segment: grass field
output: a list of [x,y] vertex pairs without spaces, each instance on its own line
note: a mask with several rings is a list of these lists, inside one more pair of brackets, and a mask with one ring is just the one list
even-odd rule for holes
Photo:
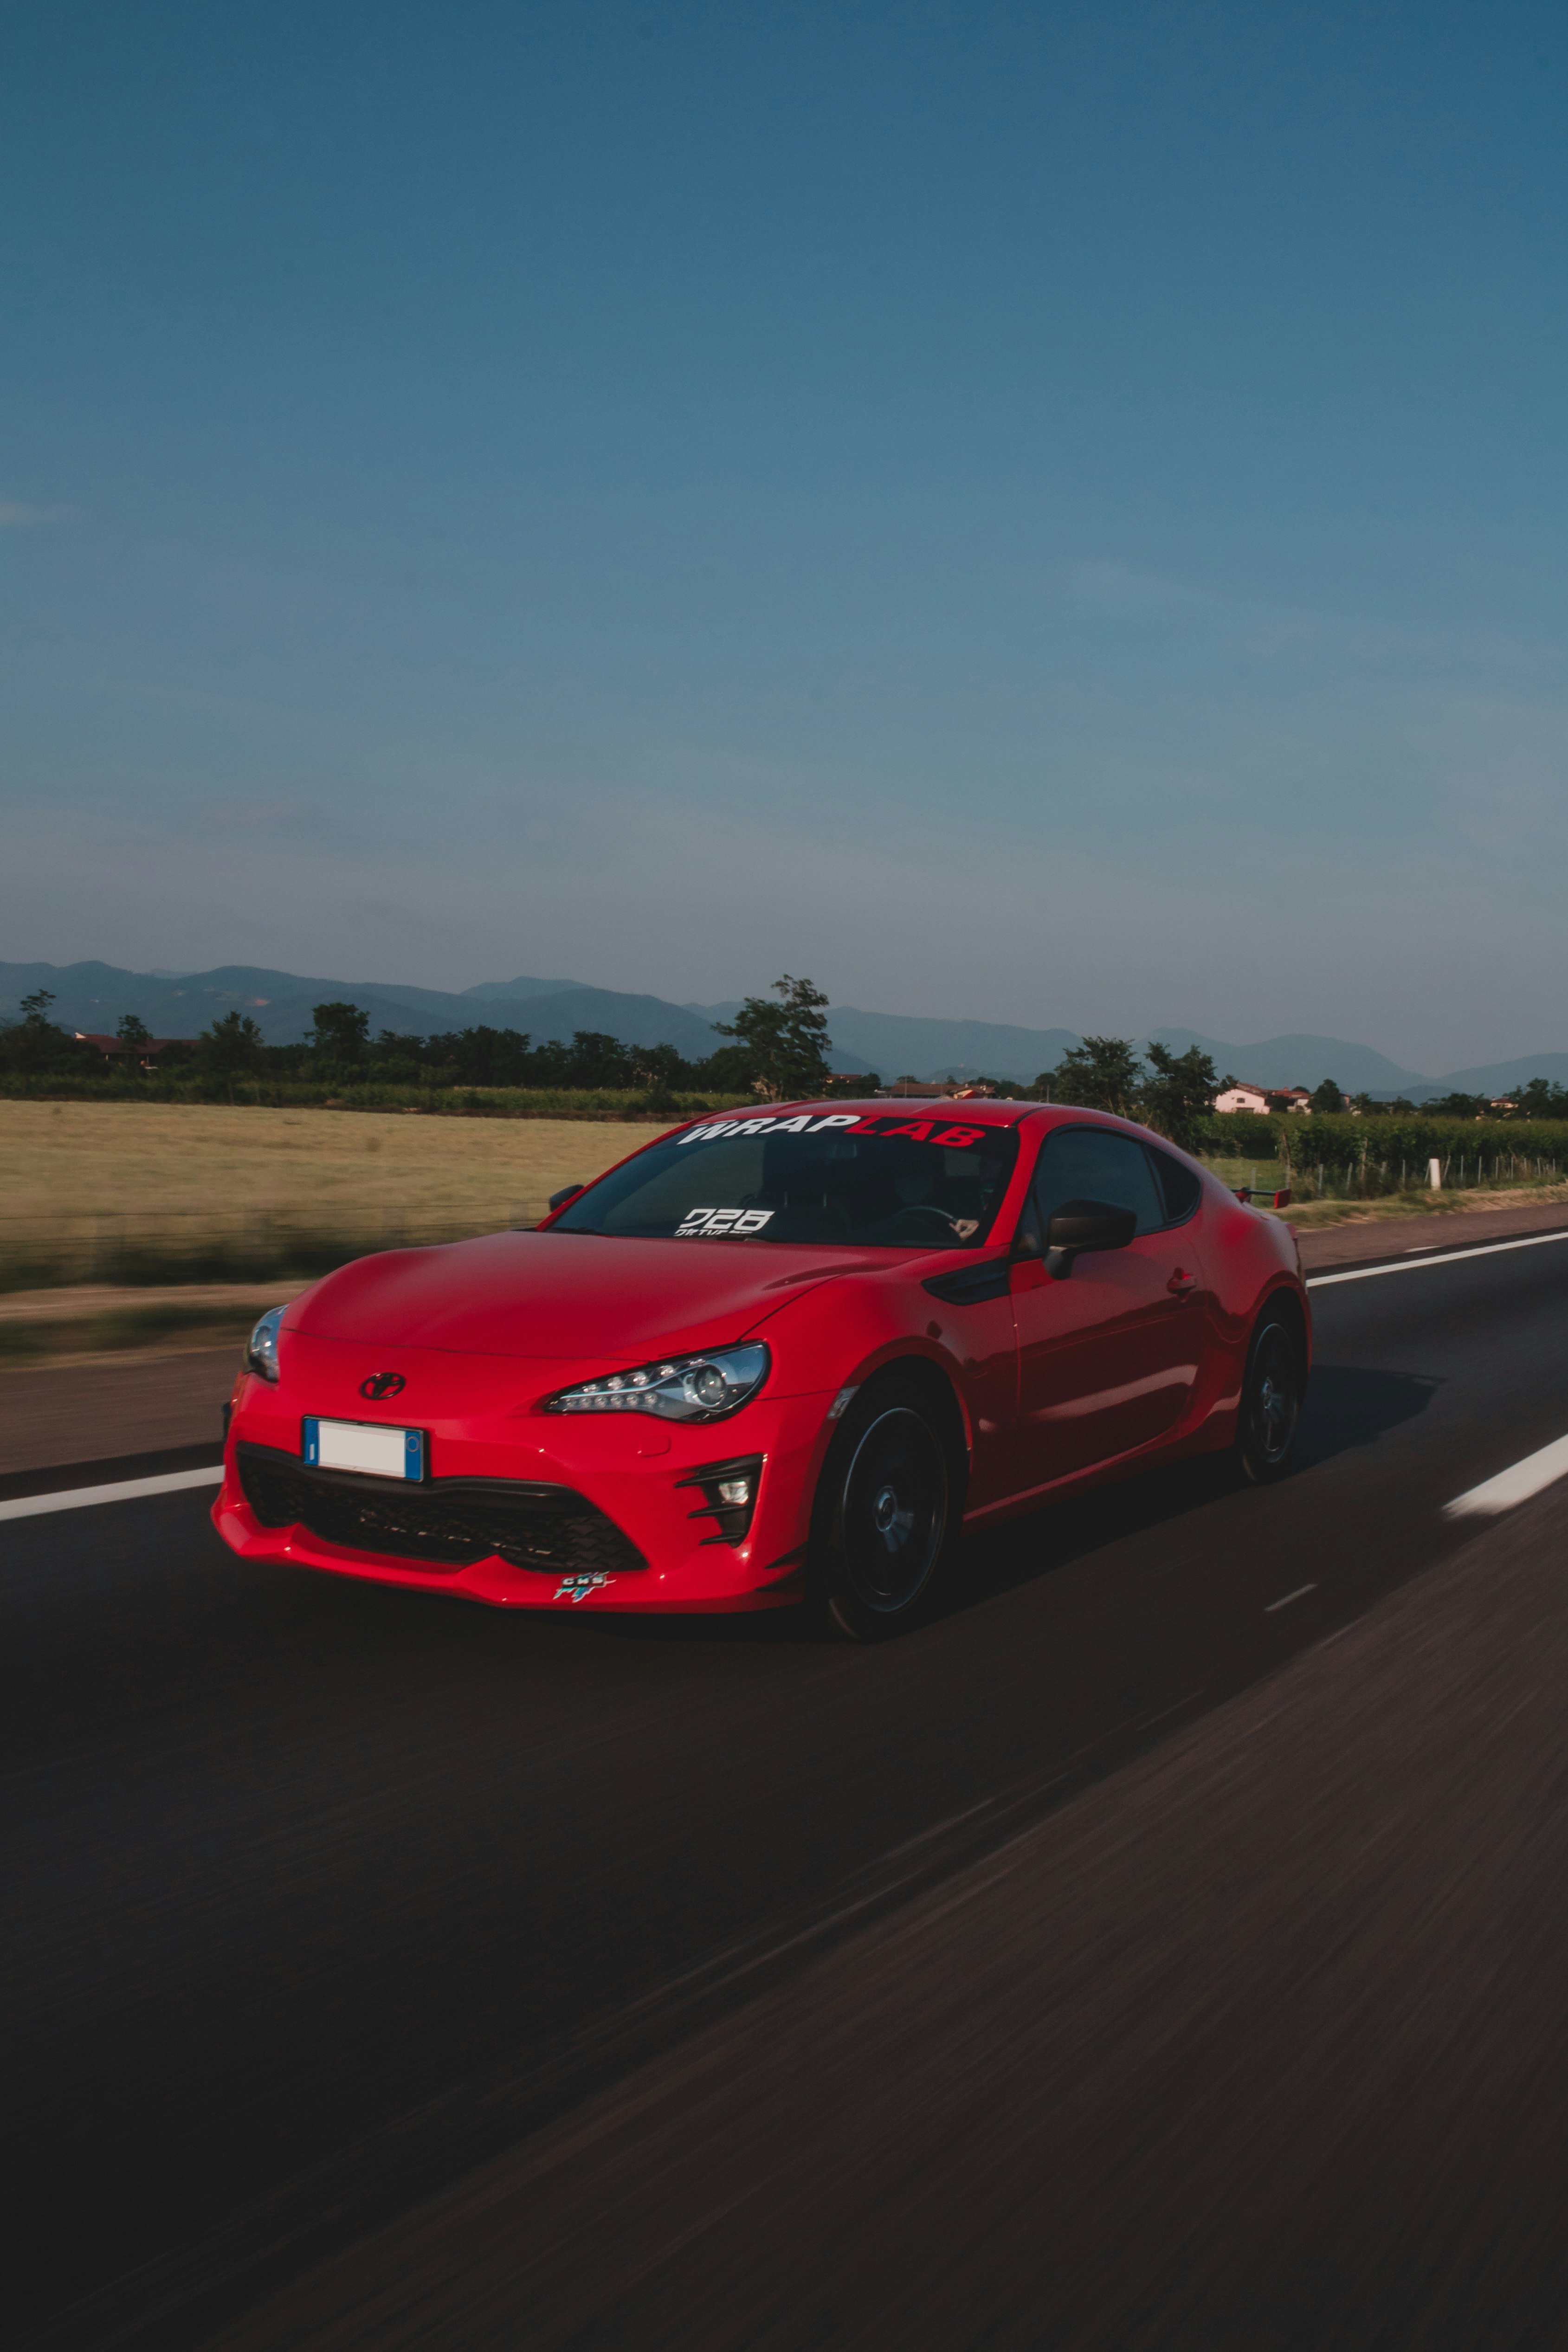
[[15,1291],[52,1284],[241,1280],[295,1271],[308,1276],[367,1249],[532,1223],[561,1184],[590,1178],[659,1132],[648,1123],[447,1120],[390,1113],[0,1100],[0,1290]]

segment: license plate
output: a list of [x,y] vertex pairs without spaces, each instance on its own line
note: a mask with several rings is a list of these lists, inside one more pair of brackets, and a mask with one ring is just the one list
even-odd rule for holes
[[425,1433],[416,1430],[305,1416],[302,1423],[303,1459],[308,1466],[342,1470],[401,1480],[420,1480],[425,1475]]

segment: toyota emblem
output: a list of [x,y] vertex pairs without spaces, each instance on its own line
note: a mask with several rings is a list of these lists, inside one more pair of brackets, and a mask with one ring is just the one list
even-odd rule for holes
[[383,1372],[368,1377],[361,1385],[360,1393],[369,1401],[380,1402],[390,1396],[394,1396],[402,1392],[406,1384],[403,1375],[394,1372]]

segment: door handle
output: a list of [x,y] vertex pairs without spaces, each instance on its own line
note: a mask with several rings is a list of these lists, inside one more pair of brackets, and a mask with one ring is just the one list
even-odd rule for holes
[[1175,1297],[1183,1297],[1190,1294],[1197,1286],[1197,1277],[1178,1266],[1171,1276],[1166,1286],[1168,1292]]

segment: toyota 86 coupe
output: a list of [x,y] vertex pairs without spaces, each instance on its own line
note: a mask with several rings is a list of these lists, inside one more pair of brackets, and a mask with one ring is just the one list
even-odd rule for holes
[[1227,1453],[1242,1481],[1270,1481],[1288,1465],[1311,1358],[1311,1320],[1292,1234],[1161,1138],[1109,1114],[1002,1101],[897,1108],[879,1100],[804,1103],[686,1122],[553,1202],[538,1228],[372,1255],[344,1266],[256,1325],[232,1398],[216,1528],[237,1554],[515,1607],[651,1612],[741,1612],[810,1601],[837,1633],[873,1640],[906,1626],[924,1611],[960,1536],[1178,1456]]

